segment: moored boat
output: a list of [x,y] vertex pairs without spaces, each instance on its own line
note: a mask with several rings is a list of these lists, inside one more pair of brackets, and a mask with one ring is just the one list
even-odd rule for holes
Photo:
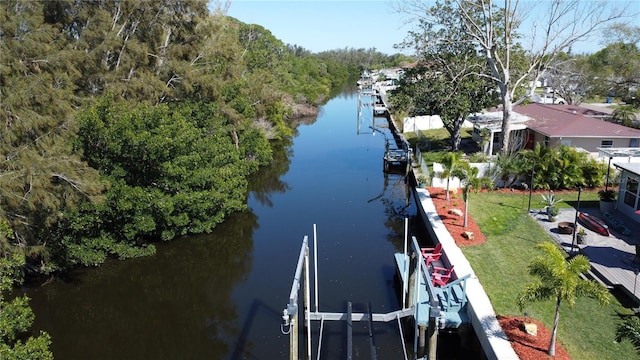
[[581,224],[588,229],[597,233],[604,236],[609,236],[609,229],[607,225],[600,219],[588,213],[584,212],[579,212],[578,218]]

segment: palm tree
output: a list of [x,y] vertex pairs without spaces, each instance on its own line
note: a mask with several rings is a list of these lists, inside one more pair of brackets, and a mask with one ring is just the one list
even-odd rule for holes
[[462,153],[460,152],[447,152],[443,157],[443,170],[439,176],[442,177],[446,177],[447,181],[446,192],[446,200],[449,201],[449,186],[451,177],[455,176],[455,173],[457,170],[458,165],[461,159]]
[[612,120],[616,123],[621,124],[625,126],[632,126],[633,122],[636,118],[635,109],[632,105],[624,105],[616,108],[612,114]]
[[531,183],[530,186],[534,189],[545,188],[549,188],[547,181],[551,159],[554,158],[554,150],[540,144],[541,143],[536,143],[534,149],[531,150],[527,149],[521,150],[520,155],[522,158],[523,166],[523,170],[527,175],[534,174],[534,178],[530,179]]
[[619,324],[617,328],[616,335],[616,342],[620,342],[624,339],[629,339],[639,353],[640,351],[640,320],[637,316],[632,316],[626,318],[623,323]]
[[506,155],[502,153],[498,155],[496,162],[496,167],[494,170],[494,174],[498,176],[503,182],[503,188],[511,187],[518,178],[521,173],[523,173],[524,161],[519,157],[514,154],[510,154]]
[[470,165],[467,161],[460,161],[457,172],[464,183],[463,192],[463,198],[465,205],[463,227],[466,228],[468,220],[469,194],[473,188],[476,192],[484,186],[490,187],[494,184],[491,179],[487,177],[478,177],[479,169]]
[[555,299],[556,304],[553,330],[548,352],[549,356],[555,356],[555,345],[560,312],[560,305],[563,300],[567,302],[570,307],[574,307],[577,297],[590,296],[596,298],[601,306],[606,305],[610,300],[611,296],[605,287],[593,281],[581,279],[580,275],[591,269],[588,259],[582,255],[578,255],[567,261],[559,248],[553,242],[544,242],[537,245],[545,255],[536,257],[529,264],[529,272],[532,276],[536,276],[538,280],[526,286],[517,299],[518,306],[522,310],[527,302]]

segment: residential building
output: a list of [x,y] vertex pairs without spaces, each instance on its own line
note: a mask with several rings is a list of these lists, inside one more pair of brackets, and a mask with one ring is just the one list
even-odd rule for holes
[[[581,149],[588,152],[594,157],[598,157],[598,148],[626,147],[631,148],[640,147],[640,129],[628,127],[602,120],[607,114],[590,109],[574,105],[548,105],[534,103],[523,106],[517,106],[513,108],[514,117],[511,136],[514,142],[514,148],[533,148],[537,142],[549,147],[565,145]],[[493,140],[486,153],[496,154],[501,131],[501,115],[498,122],[491,122],[491,117],[485,115],[494,113],[485,114],[477,114],[470,119],[474,124],[474,138],[484,128],[489,129]]]

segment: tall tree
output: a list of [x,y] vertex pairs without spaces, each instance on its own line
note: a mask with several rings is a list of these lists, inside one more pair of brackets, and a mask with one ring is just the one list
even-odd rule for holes
[[[458,31],[457,27],[450,25],[462,20],[467,37],[464,41],[471,41],[484,56],[492,79],[495,83],[500,94],[503,111],[501,151],[506,154],[514,150],[510,146],[511,119],[513,106],[525,101],[526,97],[522,90],[527,87],[532,87],[540,77],[543,70],[556,60],[558,55],[569,50],[575,43],[604,28],[613,22],[627,17],[631,18],[633,13],[611,2],[597,1],[562,1],[558,0],[532,3],[527,3],[514,0],[495,2],[491,0],[438,0],[435,7],[430,7],[430,3],[417,0],[402,5],[400,10],[408,12],[421,21],[426,21],[452,31]],[[446,11],[432,11],[442,6]],[[435,16],[441,14],[446,16]]]
[[606,96],[618,96],[626,99],[637,95],[640,87],[640,50],[636,44],[626,43],[615,43],[609,45],[587,58],[589,80],[593,88],[590,92]]
[[[439,115],[451,138],[452,151],[458,151],[461,143],[461,128],[468,115],[495,104],[497,97],[492,81],[488,78],[483,57],[479,56],[474,45],[465,41],[466,34],[462,22],[452,23],[445,29],[432,23],[421,21],[416,31],[410,32],[410,36],[402,45],[415,48],[418,56],[418,65],[406,72],[396,91],[392,92],[391,100],[394,106],[413,115]],[[447,9],[443,7],[432,8],[433,16],[444,17]],[[400,96],[394,101],[394,93]]]
[[11,236],[0,236],[1,240],[8,244],[0,255],[4,256],[14,251],[25,252],[30,258],[29,267],[42,271],[47,255],[44,247],[51,235],[49,228],[61,218],[63,206],[75,206],[86,201],[98,200],[103,185],[96,171],[88,166],[73,152],[71,140],[76,132],[73,117],[75,109],[80,103],[74,94],[74,83],[80,76],[71,59],[75,53],[67,47],[66,39],[60,36],[55,26],[47,23],[42,8],[49,3],[30,1],[7,1],[0,3],[0,33],[2,37],[0,55],[0,99],[0,201],[0,221],[4,221],[11,229]]
[[545,70],[545,78],[549,80],[548,85],[552,87],[554,94],[564,98],[568,104],[572,104],[579,105],[585,98],[590,87],[588,68],[587,61],[587,56],[583,55],[579,55],[573,56],[569,54],[565,54],[561,56]]
[[603,31],[603,42],[607,45],[617,43],[633,44],[638,45],[640,44],[640,26],[632,26],[628,24],[622,23],[615,23],[610,26]]
[[606,305],[610,300],[611,296],[606,288],[597,282],[583,279],[579,276],[590,269],[589,259],[582,255],[578,255],[567,261],[559,248],[553,242],[543,242],[536,246],[543,251],[543,255],[535,257],[529,265],[529,273],[537,278],[536,281],[526,286],[517,299],[518,306],[522,309],[529,302],[553,299],[555,303],[555,312],[553,329],[548,351],[549,355],[554,356],[557,331],[560,317],[560,305],[564,300],[570,307],[574,306],[577,298],[587,296],[596,298],[601,306]]

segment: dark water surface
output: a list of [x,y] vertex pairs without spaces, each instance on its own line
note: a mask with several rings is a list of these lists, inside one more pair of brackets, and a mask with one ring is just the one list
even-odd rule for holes
[[[409,199],[403,176],[382,173],[382,160],[385,144],[384,129],[376,134],[357,134],[357,95],[345,93],[329,102],[315,121],[300,125],[286,158],[277,161],[254,178],[249,199],[249,211],[234,215],[210,234],[183,238],[158,246],[156,256],[122,261],[110,261],[99,268],[84,270],[68,281],[56,280],[42,287],[26,289],[36,314],[35,328],[48,331],[53,337],[52,349],[57,359],[288,359],[289,338],[281,333],[282,311],[286,306],[303,237],[313,238],[313,224],[317,224],[320,312],[346,312],[346,301],[353,301],[355,313],[366,311],[366,303],[371,302],[373,312],[385,313],[399,308],[394,287],[393,253],[402,250],[404,218],[416,214],[414,202]],[[402,359],[402,347],[396,323],[374,325],[378,359]],[[344,359],[346,351],[345,323],[325,323],[321,359]],[[367,323],[354,324],[354,358],[370,359]],[[314,359],[318,343],[318,323],[312,323]],[[383,119],[375,119],[379,125],[387,124]]]

